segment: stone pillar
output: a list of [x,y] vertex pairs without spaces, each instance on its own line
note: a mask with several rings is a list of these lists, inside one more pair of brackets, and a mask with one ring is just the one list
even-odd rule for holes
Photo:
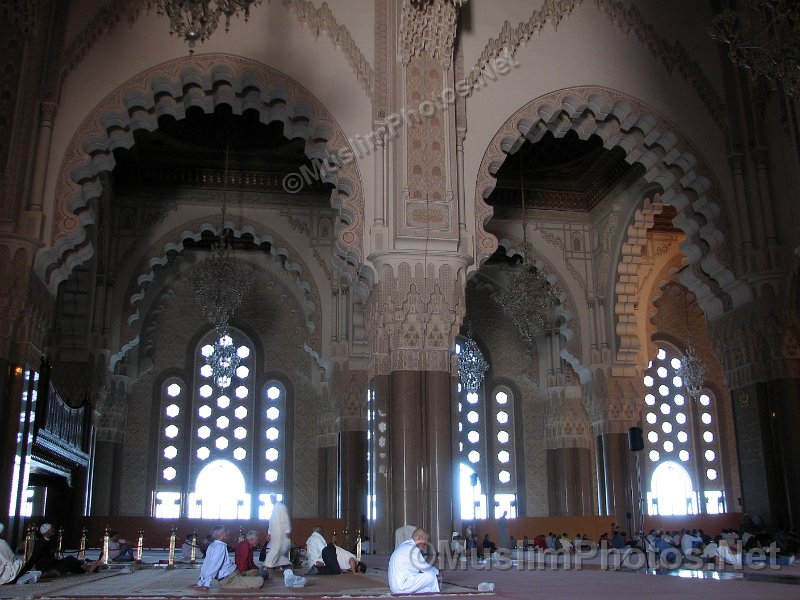
[[747,450],[739,453],[742,494],[741,498],[729,498],[727,504],[729,510],[739,510],[760,518],[773,526],[784,524],[795,527],[800,523],[800,466],[797,459],[800,454],[800,438],[796,435],[800,424],[800,405],[796,402],[800,391],[800,379],[782,379],[748,385],[733,391],[734,418],[738,448]]
[[735,437],[738,450],[741,497],[726,498],[728,511],[741,510],[775,528],[782,524],[797,528],[800,524],[800,450],[800,438],[796,435],[800,425],[800,405],[796,402],[800,391],[800,334],[794,300],[764,292],[759,300],[725,315],[710,324],[712,343],[722,366],[731,395]]
[[547,455],[548,488],[550,515],[573,516],[594,514],[595,495],[592,486],[591,453],[591,428],[581,398],[581,388],[576,386],[561,386],[548,389],[545,405],[546,418],[545,439]]
[[351,539],[354,539],[356,529],[361,528],[362,516],[366,516],[366,508],[367,480],[366,476],[367,464],[367,440],[366,431],[354,430],[352,431],[340,431],[339,436],[338,469],[339,475],[339,518],[343,519],[347,528],[351,531]]
[[390,422],[392,481],[392,517],[394,528],[404,525],[415,525],[430,531],[432,540],[447,539],[452,529],[452,435],[451,404],[454,400],[454,381],[448,373],[436,372],[395,371],[391,376]]
[[629,528],[631,533],[636,531],[640,522],[638,503],[639,491],[636,464],[637,455],[629,450],[627,429],[625,433],[617,432],[605,432],[597,435],[597,444],[602,450],[604,462],[603,478],[598,483],[600,490],[601,502],[604,506],[604,510],[601,514],[614,517],[618,524]]
[[591,483],[591,453],[588,448],[571,448],[547,449],[548,481],[549,502],[551,515],[558,516],[580,516],[593,514],[592,507],[593,503]]
[[[318,449],[318,513],[321,518],[335,518],[338,498],[337,490],[338,480],[338,448],[336,444],[335,436],[326,435],[321,437]],[[327,440],[332,437],[332,442]]]

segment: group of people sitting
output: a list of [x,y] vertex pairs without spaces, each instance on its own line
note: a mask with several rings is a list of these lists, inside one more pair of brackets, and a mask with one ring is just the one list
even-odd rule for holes
[[[771,538],[763,530],[743,529],[741,536],[735,530],[725,529],[718,535],[712,538],[699,529],[676,531],[652,530],[640,540],[632,538],[616,524],[612,524],[611,531],[602,533],[596,544],[588,535],[577,533],[574,538],[565,533],[558,535],[552,532],[535,536],[531,542],[526,534],[521,541],[511,536],[503,547],[510,551],[518,550],[540,552],[545,554],[587,552],[598,548],[602,550],[624,550],[636,547],[657,554],[672,563],[679,562],[686,557],[695,557],[707,562],[740,566],[746,561],[746,552],[753,549],[763,549],[768,555],[770,544],[774,543],[778,552],[777,564],[792,564],[796,553],[800,552],[800,534],[780,527]],[[455,532],[450,544],[450,550],[453,557],[472,556],[474,552],[478,558],[489,558],[499,547],[485,534],[480,546],[475,535],[469,528],[465,536]]]
[[[212,529],[209,535],[212,540],[203,553],[203,548],[199,545],[195,550],[195,558],[204,558],[198,582],[190,587],[199,590],[208,590],[215,581],[220,587],[254,589],[261,588],[269,577],[270,569],[283,570],[296,580],[299,577],[287,568],[293,565],[284,552],[279,560],[259,568],[254,559],[255,550],[260,547],[260,534],[254,530],[249,531],[243,540],[235,547],[233,560],[231,559],[228,541],[230,534],[227,528],[220,525]],[[305,575],[336,575],[346,572],[357,574],[366,572],[366,565],[356,559],[355,555],[341,547],[325,540],[321,526],[316,526],[306,543],[308,571]],[[263,560],[271,554],[265,544]],[[187,552],[186,543],[182,552]]]
[[[27,560],[17,558],[9,545],[4,539],[0,539],[0,584],[16,582],[24,576],[35,571],[43,577],[57,577],[67,574],[78,574],[95,572],[101,568],[102,564],[101,560],[90,562],[80,559],[73,555],[58,556],[52,540],[55,530],[50,523],[44,523],[39,527],[37,537],[30,555]],[[4,531],[4,525],[0,523],[0,536]],[[113,546],[110,541],[109,550]]]

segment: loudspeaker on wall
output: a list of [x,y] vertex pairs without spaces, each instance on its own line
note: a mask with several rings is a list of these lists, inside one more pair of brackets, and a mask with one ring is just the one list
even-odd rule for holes
[[643,430],[638,427],[630,427],[628,434],[628,439],[629,449],[632,451],[640,451],[644,449]]

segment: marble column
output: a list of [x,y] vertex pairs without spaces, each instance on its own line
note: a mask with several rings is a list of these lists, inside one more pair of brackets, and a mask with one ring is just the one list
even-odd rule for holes
[[617,523],[625,527],[629,527],[635,531],[635,526],[639,523],[638,492],[636,465],[636,454],[629,449],[627,433],[603,433],[597,437],[597,446],[602,449],[603,463],[603,479],[598,481],[605,510],[601,514],[615,517]]
[[339,507],[339,517],[343,519],[346,527],[350,530],[350,539],[354,541],[356,530],[361,527],[361,517],[366,515],[366,473],[367,465],[366,461],[367,445],[366,431],[342,431],[339,435],[338,469],[340,486]]
[[555,516],[579,516],[592,514],[592,485],[591,454],[589,449],[570,447],[570,448],[547,449],[548,481],[548,486],[550,513]]
[[318,508],[319,516],[323,518],[336,518],[337,496],[338,454],[337,446],[333,445],[318,447]]
[[793,527],[800,525],[800,466],[797,459],[800,454],[800,438],[796,435],[800,424],[800,405],[796,402],[800,391],[800,381],[793,379],[782,379],[747,385],[733,391],[734,403],[733,407],[737,445],[741,449],[739,457],[742,494],[740,506],[737,498],[728,498],[727,510],[740,510],[776,526],[783,524]]
[[392,529],[405,525],[415,525],[429,530],[432,540],[447,539],[452,526],[452,438],[451,405],[455,388],[454,381],[447,372],[395,371],[390,375],[391,393],[389,418],[391,435],[392,499]]

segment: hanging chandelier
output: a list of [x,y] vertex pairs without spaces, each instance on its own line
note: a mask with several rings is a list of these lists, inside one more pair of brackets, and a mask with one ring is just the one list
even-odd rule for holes
[[188,43],[190,54],[194,53],[195,43],[206,41],[218,27],[220,19],[224,16],[225,20],[225,31],[228,32],[232,16],[242,13],[246,22],[248,20],[250,8],[260,4],[262,0],[156,0],[157,13],[167,16],[170,20],[170,34],[180,36]]
[[727,45],[729,58],[737,66],[747,69],[753,78],[764,77],[775,91],[779,84],[789,96],[797,97],[800,93],[800,3],[795,0],[740,0],[736,10],[728,10],[714,17],[709,33],[712,38]]
[[690,340],[688,340],[686,350],[684,355],[680,361],[680,366],[677,371],[678,374],[689,395],[695,400],[699,399],[703,392],[705,381],[706,368],[702,361],[697,354]]
[[206,319],[217,329],[223,329],[228,323],[231,317],[241,304],[244,297],[251,287],[253,278],[252,269],[234,256],[230,230],[225,229],[218,232],[213,243],[211,256],[203,260],[187,277],[194,289],[195,299]]
[[469,393],[478,391],[483,381],[485,373],[489,366],[472,335],[472,329],[471,324],[464,339],[460,344],[460,351],[458,359],[459,378],[464,389]]
[[186,277],[194,290],[194,297],[204,316],[216,330],[217,334],[212,353],[207,358],[207,363],[211,367],[213,378],[221,390],[227,387],[240,363],[240,358],[227,328],[231,318],[240,305],[253,283],[253,270],[248,264],[236,258],[233,253],[233,231],[225,226],[229,156],[229,148],[226,148],[220,223],[213,240],[211,256],[199,263]]
[[705,383],[706,368],[696,351],[692,343],[689,324],[688,290],[684,292],[684,300],[687,342],[684,356],[680,359],[680,366],[676,371],[688,393],[694,400],[698,400],[702,394]]
[[522,173],[522,160],[520,160],[520,183],[523,224],[523,255],[521,267],[510,279],[505,287],[495,294],[494,298],[501,309],[509,318],[522,336],[531,347],[535,347],[535,338],[544,332],[552,308],[558,301],[552,286],[530,258],[527,236],[527,225],[524,184]]
[[221,390],[229,387],[234,375],[241,362],[237,349],[227,329],[223,328],[217,330],[217,338],[214,344],[211,354],[207,357],[207,361],[212,370],[212,375],[213,379]]

